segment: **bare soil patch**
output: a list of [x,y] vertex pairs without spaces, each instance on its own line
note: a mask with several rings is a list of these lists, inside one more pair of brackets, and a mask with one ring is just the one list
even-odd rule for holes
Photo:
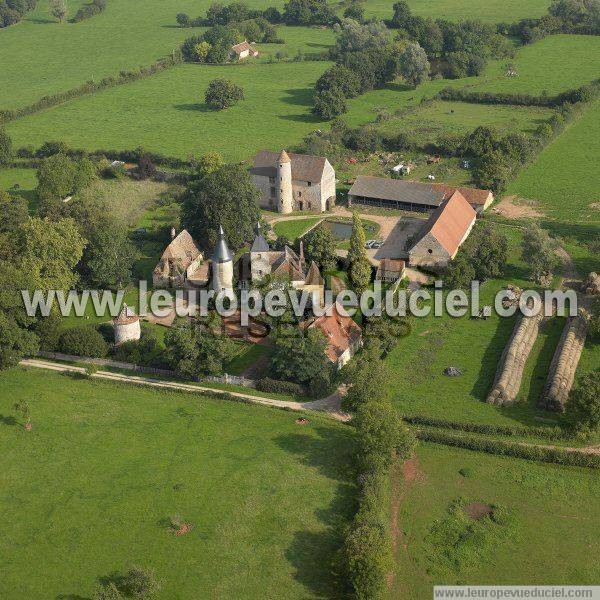
[[464,509],[469,518],[473,520],[479,520],[486,516],[493,514],[493,507],[487,504],[477,502],[473,502],[467,505],[466,505]]
[[491,210],[491,212],[504,216],[511,219],[528,218],[539,218],[545,215],[537,209],[537,204],[535,201],[526,199],[513,195],[505,197],[496,205]]

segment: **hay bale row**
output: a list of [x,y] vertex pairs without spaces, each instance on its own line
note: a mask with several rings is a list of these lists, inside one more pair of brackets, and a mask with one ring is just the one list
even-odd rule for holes
[[499,405],[509,405],[515,402],[519,391],[525,364],[538,336],[540,324],[544,318],[542,310],[537,315],[529,317],[520,314],[510,339],[503,352],[496,374],[492,388],[487,398],[488,403]]
[[589,317],[585,311],[580,310],[577,316],[569,318],[564,328],[559,342],[556,349],[549,369],[549,373],[538,405],[542,408],[559,412],[564,412],[569,393],[573,384],[578,363],[584,346],[588,328]]

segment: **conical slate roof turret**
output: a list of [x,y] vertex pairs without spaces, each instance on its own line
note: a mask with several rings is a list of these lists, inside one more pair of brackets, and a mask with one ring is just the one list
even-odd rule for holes
[[250,252],[268,252],[270,249],[268,243],[264,237],[261,233],[260,222],[257,222],[255,229],[255,236]]
[[218,232],[218,239],[213,255],[213,261],[221,263],[233,261],[231,255],[225,239],[224,232],[222,227],[220,224]]

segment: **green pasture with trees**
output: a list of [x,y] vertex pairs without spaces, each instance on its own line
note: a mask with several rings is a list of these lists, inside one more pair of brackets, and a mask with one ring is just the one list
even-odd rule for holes
[[[99,580],[113,573],[125,573],[133,564],[153,571],[164,596],[225,595],[231,597],[277,595],[289,598],[334,597],[339,587],[332,561],[341,545],[341,530],[351,513],[355,486],[348,468],[354,452],[353,430],[319,415],[310,415],[308,424],[298,427],[295,414],[193,394],[163,392],[17,368],[0,374],[3,391],[0,408],[3,418],[2,454],[4,458],[3,476],[12,493],[0,501],[5,518],[0,526],[5,567],[0,587],[1,596],[17,595],[33,599],[72,594],[89,598]],[[28,401],[32,430],[26,432],[21,414],[14,411],[13,404],[22,399]],[[192,524],[191,531],[182,537],[173,534],[171,521],[175,519]]]

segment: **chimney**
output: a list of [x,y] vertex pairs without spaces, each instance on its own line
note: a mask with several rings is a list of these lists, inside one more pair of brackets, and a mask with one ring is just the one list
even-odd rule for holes
[[176,231],[175,227],[172,227],[171,230],[171,240],[173,240],[176,236]]

